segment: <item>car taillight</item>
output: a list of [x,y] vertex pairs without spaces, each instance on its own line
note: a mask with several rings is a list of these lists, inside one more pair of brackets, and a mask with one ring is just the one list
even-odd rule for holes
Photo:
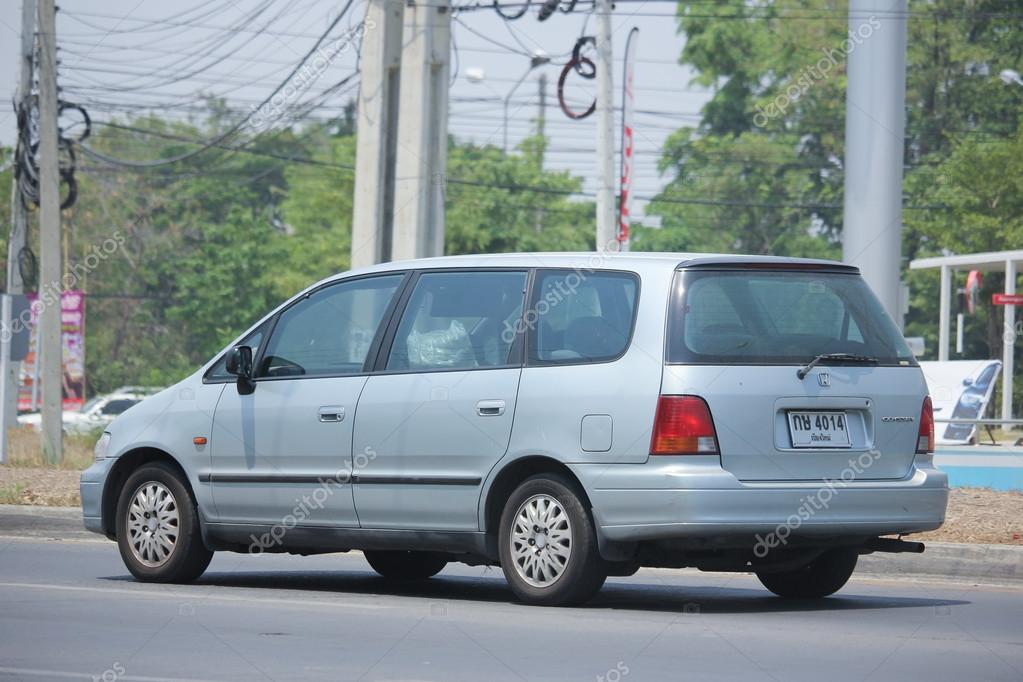
[[928,395],[924,400],[921,412],[917,446],[916,451],[917,454],[930,454],[934,452],[935,434],[935,428],[932,401]]
[[695,396],[679,396],[663,395],[659,397],[650,449],[650,455],[670,455],[719,454],[715,428],[708,405],[702,398]]

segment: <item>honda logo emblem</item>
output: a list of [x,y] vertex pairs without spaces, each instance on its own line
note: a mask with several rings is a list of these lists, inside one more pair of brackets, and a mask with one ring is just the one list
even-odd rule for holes
[[831,387],[830,373],[822,372],[817,375],[818,382],[821,387]]

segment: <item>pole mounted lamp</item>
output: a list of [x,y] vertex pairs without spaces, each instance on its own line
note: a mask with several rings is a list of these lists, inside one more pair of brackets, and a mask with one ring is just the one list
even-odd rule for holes
[[[506,95],[502,98],[503,104],[503,149],[507,154],[508,148],[508,122],[510,101],[516,91],[532,71],[539,67],[550,63],[550,57],[541,49],[536,49],[530,59],[529,67],[515,83]],[[486,76],[484,70],[480,68],[468,68],[466,72],[466,79],[471,83],[477,84],[485,82]]]

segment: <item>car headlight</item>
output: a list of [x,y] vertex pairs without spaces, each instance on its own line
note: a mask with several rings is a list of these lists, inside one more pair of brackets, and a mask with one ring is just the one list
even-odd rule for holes
[[111,436],[110,432],[104,432],[94,446],[94,455],[95,461],[100,461],[106,458]]

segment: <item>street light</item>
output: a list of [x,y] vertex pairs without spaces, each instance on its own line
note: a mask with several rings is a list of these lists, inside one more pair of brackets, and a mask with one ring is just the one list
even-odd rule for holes
[[1008,85],[1016,84],[1017,85],[1023,86],[1023,78],[1018,71],[1010,69],[1006,69],[1000,72],[1000,77],[1003,82]]
[[[542,49],[537,49],[531,57],[529,67],[515,83],[503,99],[503,149],[507,154],[508,148],[508,112],[511,99],[516,91],[534,69],[549,63],[550,59]],[[466,72],[466,79],[471,83],[478,84],[485,82],[485,72],[479,68],[468,68]]]

